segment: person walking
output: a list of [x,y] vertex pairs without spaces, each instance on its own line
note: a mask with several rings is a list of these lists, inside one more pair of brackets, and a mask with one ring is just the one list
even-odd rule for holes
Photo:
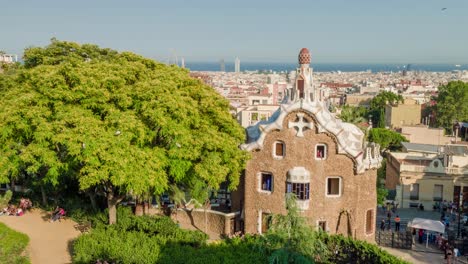
[[446,249],[446,256],[447,264],[451,264],[452,262],[453,253],[453,249],[452,246],[448,246]]
[[400,220],[401,220],[399,216],[400,215],[396,215],[395,220],[394,218],[395,224],[395,232],[399,232],[400,230]]
[[423,242],[423,237],[424,233],[423,229],[419,229],[418,234],[418,241],[421,245]]
[[391,218],[392,214],[390,210],[388,210],[387,215],[387,217],[388,229],[391,230]]
[[380,227],[381,231],[385,231],[385,221],[383,218],[381,221]]

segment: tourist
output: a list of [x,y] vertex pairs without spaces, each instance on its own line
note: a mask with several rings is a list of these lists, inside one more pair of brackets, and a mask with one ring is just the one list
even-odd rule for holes
[[23,212],[22,208],[18,208],[16,211],[16,216],[23,216],[24,213]]
[[382,218],[380,227],[381,231],[385,231],[385,220],[383,219]]
[[423,239],[424,231],[423,229],[419,229],[418,234],[418,241],[421,245],[423,243]]
[[51,222],[56,222],[54,221],[58,220],[65,215],[65,211],[64,209],[59,207],[58,205],[52,214],[52,217],[50,221]]
[[458,257],[462,255],[461,254],[458,248],[454,248],[453,251],[453,253],[454,263],[458,263]]
[[399,215],[396,215],[395,220],[395,232],[399,232],[400,230],[400,219]]
[[20,204],[19,206],[23,211],[24,212],[32,207],[32,203],[29,199],[22,197],[20,200]]
[[8,209],[8,215],[11,216],[16,216],[16,207],[14,205],[10,205]]
[[388,228],[390,231],[391,227],[391,218],[392,214],[390,210],[388,210],[387,214],[387,218]]
[[6,207],[1,210],[3,211],[0,211],[0,216],[3,215],[8,215],[8,212],[9,206]]
[[450,264],[453,256],[453,250],[452,246],[447,246],[446,249],[446,254],[447,264]]

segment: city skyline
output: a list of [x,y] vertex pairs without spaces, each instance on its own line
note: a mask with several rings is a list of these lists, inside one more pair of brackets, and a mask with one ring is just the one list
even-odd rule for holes
[[459,0],[437,1],[408,1],[398,0],[390,2],[360,1],[294,1],[287,4],[277,1],[237,1],[232,4],[209,0],[193,2],[175,1],[134,1],[130,3],[125,1],[83,1],[74,5],[53,0],[39,2],[27,1],[16,2],[10,1],[2,3],[2,13],[0,27],[1,38],[0,49],[8,53],[21,54],[25,47],[47,45],[53,37],[63,40],[97,44],[103,47],[130,51],[165,62],[174,54],[185,58],[185,63],[217,61],[224,59],[228,62],[238,56],[242,62],[293,62],[296,56],[295,51],[303,47],[309,48],[312,54],[312,63],[437,63],[468,64],[468,37],[464,33],[464,25],[468,24],[468,2]]

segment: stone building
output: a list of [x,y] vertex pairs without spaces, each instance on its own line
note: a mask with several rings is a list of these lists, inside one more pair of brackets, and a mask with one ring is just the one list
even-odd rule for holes
[[416,125],[421,123],[421,105],[415,100],[407,98],[408,99],[404,99],[404,104],[400,104],[392,105],[390,104],[385,107],[385,115],[386,127],[392,128],[392,129],[410,125]]
[[286,193],[294,193],[297,198],[297,205],[310,224],[334,234],[339,233],[370,241],[374,241],[376,205],[376,168],[380,166],[382,158],[379,153],[379,145],[365,142],[364,133],[355,125],[343,122],[332,115],[326,106],[326,99],[321,94],[320,90],[314,85],[313,70],[310,66],[310,52],[306,49],[302,49],[299,55],[299,67],[296,72],[294,86],[287,91],[287,98],[277,111],[266,121],[262,121],[247,129],[247,143],[240,147],[251,152],[252,158],[247,165],[238,190],[232,194],[232,206],[234,211],[239,210],[245,233],[264,233],[268,228],[269,214],[286,214],[285,202]]

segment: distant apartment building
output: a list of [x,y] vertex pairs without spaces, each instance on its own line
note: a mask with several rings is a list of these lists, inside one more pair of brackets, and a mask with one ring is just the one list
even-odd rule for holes
[[393,128],[391,129],[399,128],[410,125],[416,125],[421,123],[421,105],[416,101],[412,99],[405,99],[403,104],[396,104],[394,105],[390,104],[385,107],[385,117],[386,127]]
[[237,119],[240,125],[246,128],[250,126],[254,125],[261,121],[265,121],[269,119],[274,112],[278,109],[279,105],[274,105],[272,104],[268,105],[264,105],[260,104],[258,105],[254,105],[242,107],[237,109]]
[[386,179],[385,181],[387,189],[396,191],[395,199],[399,204],[401,208],[417,207],[421,203],[426,209],[431,209],[435,202],[445,201],[453,201],[458,204],[461,191],[463,195],[464,204],[468,202],[468,145],[449,145],[441,146],[403,142],[403,152],[390,152],[387,160]]
[[0,53],[0,62],[5,63],[13,63],[18,61],[18,55],[14,54],[4,54]]
[[253,105],[257,105],[261,104],[265,105],[269,104],[273,104],[273,99],[271,95],[250,95],[246,98],[248,98],[248,105],[252,106]]
[[375,95],[369,95],[351,94],[347,94],[345,100],[345,104],[352,106],[360,106],[369,107],[370,103],[370,102]]
[[235,63],[235,72],[238,73],[240,72],[240,59],[237,57],[236,56]]

